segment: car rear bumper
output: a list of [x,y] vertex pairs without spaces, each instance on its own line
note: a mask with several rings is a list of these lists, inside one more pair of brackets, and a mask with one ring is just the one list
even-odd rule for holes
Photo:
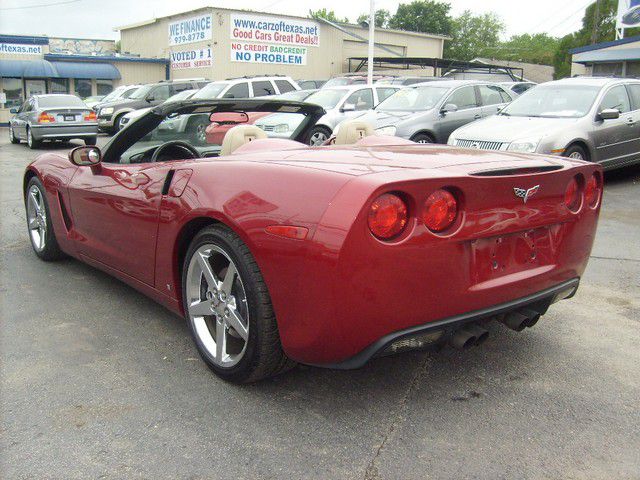
[[88,123],[80,125],[31,125],[34,139],[39,140],[57,138],[80,138],[91,137],[97,135],[98,127],[97,123]]
[[325,368],[344,369],[351,369],[360,368],[373,358],[392,354],[399,351],[423,348],[431,343],[440,342],[449,336],[456,330],[468,323],[491,320],[512,312],[535,305],[535,310],[543,315],[550,305],[561,300],[572,297],[578,289],[579,283],[579,278],[574,278],[557,285],[524,297],[496,305],[397,331],[387,334],[353,356],[340,362],[317,365]]

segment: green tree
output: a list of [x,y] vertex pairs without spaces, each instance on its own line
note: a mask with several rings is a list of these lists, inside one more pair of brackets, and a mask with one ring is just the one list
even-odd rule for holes
[[[391,17],[389,10],[381,9],[380,10],[376,10],[375,15],[375,26],[378,28],[387,28],[388,24]],[[358,18],[356,23],[361,24],[364,22],[368,23],[369,19],[369,14],[363,13]]]
[[445,44],[445,58],[467,61],[480,56],[489,49],[494,48],[499,44],[499,38],[500,34],[505,28],[504,24],[496,14],[492,13],[487,13],[479,15],[474,15],[471,11],[467,10],[452,21],[452,40]]
[[435,0],[415,0],[408,4],[400,4],[395,14],[389,19],[388,28],[403,30],[444,35],[450,35],[452,30],[452,19],[449,12],[451,7],[448,3]]
[[508,40],[500,43],[494,47],[486,47],[480,55],[494,59],[516,61],[539,64],[552,65],[554,60],[554,55],[560,40],[545,33],[538,34],[530,34],[514,35]]
[[343,18],[338,18],[333,10],[328,11],[326,8],[322,8],[315,11],[309,9],[309,17],[317,19],[322,18],[330,21],[336,23],[349,23],[349,19],[345,17]]

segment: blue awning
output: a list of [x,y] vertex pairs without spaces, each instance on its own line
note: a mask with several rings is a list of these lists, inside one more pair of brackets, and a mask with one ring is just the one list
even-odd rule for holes
[[0,59],[0,77],[16,77],[43,78],[58,77],[58,74],[52,63],[42,59],[34,60],[16,60]]
[[120,79],[121,75],[118,69],[110,63],[88,62],[50,62],[46,60],[39,59],[35,60],[12,60],[0,59],[0,77],[37,78],[63,78],[86,79]]
[[107,63],[81,62],[54,62],[51,63],[57,72],[57,76],[61,78],[88,79],[120,79],[121,77],[119,70],[114,65]]

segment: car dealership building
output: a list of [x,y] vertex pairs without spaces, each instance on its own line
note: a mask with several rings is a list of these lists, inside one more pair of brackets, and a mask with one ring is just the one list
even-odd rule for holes
[[[71,93],[83,97],[106,94],[120,84],[146,83],[172,79],[201,78],[214,80],[251,75],[286,75],[296,79],[325,79],[349,70],[349,57],[367,56],[368,27],[290,16],[207,7],[195,10],[116,28],[120,33],[121,52],[116,52],[116,42],[112,40],[58,38],[44,36],[0,35],[0,124],[6,124],[10,116],[9,109],[20,105],[29,95],[41,93]],[[387,57],[423,57],[442,58],[444,42],[450,38],[442,36],[377,28],[375,55]],[[433,75],[433,69],[424,67],[418,74]]]

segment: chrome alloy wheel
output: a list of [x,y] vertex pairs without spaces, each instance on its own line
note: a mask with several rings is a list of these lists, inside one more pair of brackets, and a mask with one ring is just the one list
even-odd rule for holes
[[327,141],[328,137],[324,132],[320,131],[319,131],[310,136],[310,146],[321,146]]
[[579,152],[578,151],[574,151],[567,157],[569,158],[581,160],[585,160],[584,159],[583,155]]
[[205,144],[206,142],[206,131],[207,125],[202,123],[198,123],[196,127],[196,134],[195,132],[196,140],[201,144]]
[[27,214],[28,226],[33,246],[39,252],[43,251],[45,247],[47,228],[46,210],[44,202],[43,193],[37,185],[32,185],[29,189],[27,199]]
[[206,353],[215,365],[226,368],[236,365],[242,358],[246,351],[249,335],[249,314],[246,294],[243,283],[235,264],[224,250],[214,244],[205,244],[195,251],[188,265],[185,291],[188,313],[196,334]]

